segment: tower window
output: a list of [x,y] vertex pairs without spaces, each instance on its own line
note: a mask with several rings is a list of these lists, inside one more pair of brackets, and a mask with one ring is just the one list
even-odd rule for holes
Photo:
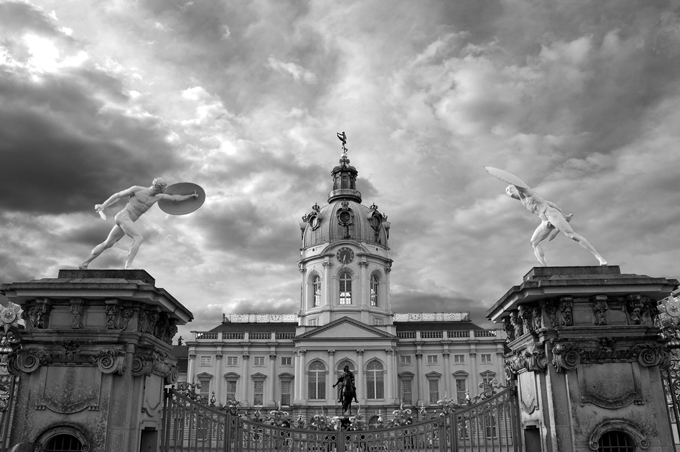
[[79,451],[83,450],[81,442],[76,437],[66,434],[61,434],[51,438],[45,449],[46,451],[50,452],[65,451],[63,452]]
[[340,279],[339,296],[339,305],[347,305],[352,304],[352,280],[351,276],[347,271],[341,275]]
[[373,306],[378,306],[378,287],[379,281],[377,276],[373,275],[371,278],[370,289],[370,305]]
[[614,430],[606,433],[601,436],[598,442],[598,452],[620,452],[633,451],[635,450],[635,446],[630,436],[623,432]]
[[319,307],[321,302],[321,283],[320,278],[319,276],[315,276],[313,280],[313,307]]

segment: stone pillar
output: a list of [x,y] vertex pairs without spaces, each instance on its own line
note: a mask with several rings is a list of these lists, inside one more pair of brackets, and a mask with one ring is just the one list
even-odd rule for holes
[[413,400],[414,406],[419,406],[424,403],[425,398],[424,393],[425,388],[423,387],[426,380],[423,375],[422,362],[422,351],[418,350],[415,354],[416,358],[416,371],[414,377],[414,388],[412,388],[412,392],[415,393],[415,400]]
[[270,387],[269,396],[267,402],[267,406],[277,406],[275,399],[276,380],[275,371],[275,367],[277,355],[273,352],[269,354],[270,362],[268,368],[268,377],[270,380]]
[[322,263],[324,270],[325,286],[324,301],[323,305],[327,307],[331,307],[333,303],[332,280],[332,275],[331,270],[332,266],[331,257],[327,257],[326,261]]
[[355,378],[357,390],[357,398],[361,405],[365,405],[367,400],[366,385],[364,367],[364,350],[359,348],[356,352],[358,356],[358,364]]
[[327,350],[330,370],[330,380],[327,386],[327,394],[326,399],[333,405],[338,398],[337,393],[338,389],[333,387],[337,379],[337,375],[335,369],[335,349]]
[[296,386],[295,405],[306,405],[306,394],[305,390],[304,385],[306,381],[306,372],[305,374],[306,366],[306,361],[305,357],[306,351],[301,349],[296,352],[296,371],[295,380]]
[[384,375],[385,393],[385,401],[388,403],[395,403],[395,389],[393,381],[396,370],[394,366],[394,361],[393,357],[394,351],[391,349],[385,349],[386,357],[386,367]]
[[450,385],[450,381],[452,373],[451,374],[450,359],[450,354],[447,346],[443,352],[444,366],[444,393],[446,397],[454,398],[451,391]]
[[250,370],[249,353],[247,352],[242,355],[243,368],[244,370],[242,374],[243,380],[243,385],[242,390],[243,394],[243,398],[246,407],[254,406],[249,397],[250,395],[250,389],[252,385],[252,380],[249,378],[251,374]]
[[390,284],[391,262],[390,265],[384,268],[385,272],[385,298],[387,303],[386,307],[389,312],[392,312]]
[[216,361],[215,390],[215,396],[217,401],[225,400],[222,394],[222,383],[224,371],[223,370],[224,368],[222,364],[222,360],[223,356],[221,350],[215,354]]
[[60,270],[58,277],[0,285],[0,292],[23,309],[26,328],[21,332],[22,348],[16,353],[15,366],[21,372],[13,427],[8,443],[30,442],[36,450],[45,450],[51,438],[59,432],[80,438],[84,450],[95,452],[123,452],[140,450],[141,444],[157,444],[160,430],[164,385],[176,383],[178,375],[175,358],[171,355],[173,338],[179,325],[192,320],[192,314],[166,291],[155,286],[155,280],[144,270]]
[[504,325],[511,354],[506,355],[506,368],[517,381],[522,433],[525,444],[539,445],[543,452],[593,452],[604,434],[625,435],[635,446],[635,450],[658,452],[673,450],[673,440],[659,368],[668,362],[668,349],[659,339],[659,328],[655,327],[657,301],[666,297],[678,284],[678,280],[635,275],[622,275],[618,266],[597,267],[547,267],[535,268],[525,275],[522,283],[514,287],[488,311],[487,317]]

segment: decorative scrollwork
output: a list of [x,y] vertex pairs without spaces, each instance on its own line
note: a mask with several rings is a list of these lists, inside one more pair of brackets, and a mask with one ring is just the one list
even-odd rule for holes
[[18,351],[16,357],[14,361],[14,366],[20,371],[26,373],[31,373],[38,369],[44,360],[44,353],[38,350],[30,349],[24,349]]
[[124,372],[125,368],[125,352],[121,350],[105,350],[96,355],[93,359],[100,371],[105,374],[117,373],[121,376]]

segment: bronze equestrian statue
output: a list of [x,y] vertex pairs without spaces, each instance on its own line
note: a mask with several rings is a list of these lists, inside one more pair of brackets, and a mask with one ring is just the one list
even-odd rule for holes
[[351,417],[351,405],[353,399],[357,404],[355,381],[353,373],[350,371],[349,366],[345,366],[343,370],[343,374],[338,378],[337,383],[333,385],[334,389],[337,385],[341,385],[338,391],[339,395],[339,399],[338,402],[342,403],[343,414],[347,412]]

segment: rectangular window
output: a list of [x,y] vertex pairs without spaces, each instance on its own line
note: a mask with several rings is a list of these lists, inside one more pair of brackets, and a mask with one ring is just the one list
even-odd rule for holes
[[411,355],[400,355],[400,364],[404,366],[410,366],[411,364]]
[[228,380],[226,383],[226,399],[228,400],[235,401],[236,399],[236,386],[237,382],[234,380]]
[[318,326],[318,318],[314,318],[316,319],[310,319],[308,323],[309,326]]
[[210,393],[210,380],[208,379],[201,379],[200,381],[199,379],[200,389],[200,396],[201,396],[203,400],[208,400]]
[[374,318],[373,320],[373,324],[376,325],[382,325],[384,324],[384,320],[380,318]]
[[258,356],[254,357],[253,365],[256,366],[261,367],[265,366],[265,357],[261,356]]
[[236,356],[228,356],[227,358],[226,365],[229,366],[238,366],[238,357]]
[[491,354],[481,354],[481,363],[484,364],[486,363],[487,364],[491,363]]
[[339,305],[347,305],[352,304],[352,297],[351,276],[347,273],[343,273],[340,279],[339,284]]
[[427,355],[427,364],[430,365],[437,365],[438,363],[438,355]]
[[439,381],[437,380],[429,380],[429,387],[430,403],[435,404],[436,404],[439,399]]
[[212,366],[212,356],[200,356],[200,366],[204,366],[202,367],[208,366]]
[[456,354],[455,356],[454,354],[454,364],[464,364],[465,362],[465,355],[460,354]]
[[291,385],[292,387],[291,381],[287,380],[285,381],[281,381],[281,405],[288,406],[292,405],[291,404]]
[[456,389],[457,403],[462,404],[466,403],[467,390],[466,389],[466,380],[461,378],[457,379],[456,380]]
[[413,405],[412,396],[412,380],[401,380],[401,400],[403,404],[409,405]]
[[263,405],[264,393],[264,381],[254,381],[254,393],[253,391],[254,397],[253,402],[255,406],[262,405]]
[[282,357],[281,360],[281,366],[292,366],[292,357]]

